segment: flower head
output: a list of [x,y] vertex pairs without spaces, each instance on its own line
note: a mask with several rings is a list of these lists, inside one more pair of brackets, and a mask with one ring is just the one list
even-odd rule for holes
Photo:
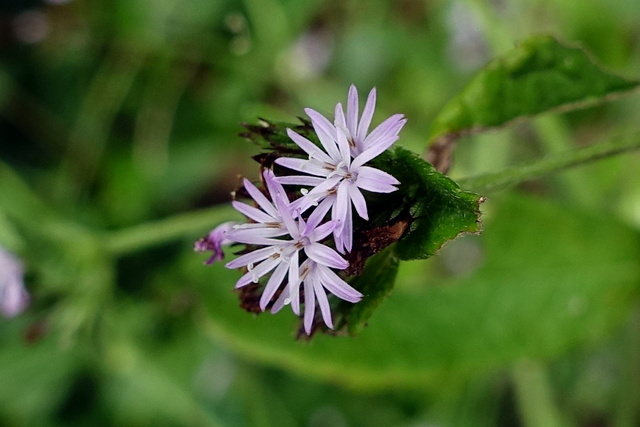
[[224,253],[221,247],[234,242],[226,237],[227,233],[238,223],[234,222],[225,222],[214,228],[207,236],[202,238],[195,242],[194,250],[201,253],[207,251],[211,251],[212,253],[211,257],[205,262],[206,265],[210,265],[217,261],[220,261],[224,259]]
[[323,149],[290,129],[286,129],[289,136],[310,158],[304,159],[281,157],[276,160],[276,164],[307,174],[280,177],[276,179],[280,183],[314,187],[295,204],[303,211],[318,203],[318,209],[325,213],[331,208],[331,218],[340,222],[342,226],[333,231],[338,252],[351,251],[353,239],[352,205],[361,218],[368,220],[367,206],[361,190],[365,190],[378,193],[387,193],[395,191],[400,182],[388,173],[365,164],[389,148],[398,138],[398,133],[406,121],[402,115],[394,115],[379,126],[370,134],[366,134],[370,123],[375,101],[375,90],[370,95],[362,118],[358,124],[357,90],[352,86],[350,93],[346,119],[340,103],[335,108],[335,124],[331,124],[324,116],[312,109],[305,109],[311,121]]
[[0,248],[0,311],[7,317],[12,317],[18,315],[28,306],[29,300],[29,296],[24,286],[23,279],[23,267],[21,262],[12,254]]

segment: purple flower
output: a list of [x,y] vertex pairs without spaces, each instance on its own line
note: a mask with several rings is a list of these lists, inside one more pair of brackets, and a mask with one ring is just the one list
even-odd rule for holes
[[219,225],[210,232],[207,236],[196,241],[194,246],[194,250],[201,253],[207,251],[211,251],[212,255],[205,263],[206,265],[210,265],[217,261],[220,261],[224,259],[224,253],[222,249],[222,245],[227,245],[234,242],[228,239],[226,235],[238,223],[234,222],[226,222]]
[[[352,303],[356,303],[360,301],[363,295],[348,284],[329,268],[310,259],[306,259],[300,267],[300,280],[303,284],[305,309],[304,318],[304,328],[306,333],[310,334],[315,314],[316,301],[318,302],[325,325],[333,330],[333,324],[329,302],[326,294],[325,289],[339,298]],[[289,283],[271,309],[272,314],[278,312],[286,304],[291,302],[292,306],[297,306],[299,297],[299,283],[295,284],[296,290],[292,295]]]
[[[234,239],[244,239],[258,237],[275,237],[287,234],[287,230],[283,222],[280,210],[271,202],[279,198],[283,198],[288,201],[286,192],[280,183],[276,181],[273,171],[268,169],[263,172],[263,178],[272,201],[270,201],[266,198],[262,192],[249,181],[243,178],[243,183],[244,187],[256,203],[261,209],[249,205],[241,202],[233,201],[232,204],[234,208],[254,222],[235,225],[233,233]],[[239,242],[243,240],[233,240]]]
[[294,295],[299,292],[300,277],[299,264],[301,250],[310,259],[324,266],[343,270],[348,266],[348,262],[332,249],[319,242],[328,236],[338,224],[334,220],[319,225],[324,215],[320,215],[313,212],[306,221],[291,209],[291,205],[285,194],[277,194],[275,202],[291,241],[256,234],[244,233],[240,230],[229,233],[231,239],[237,242],[252,245],[266,246],[241,256],[225,265],[229,268],[234,268],[246,267],[248,271],[237,282],[236,289],[252,283],[257,283],[261,277],[272,271],[272,275],[267,282],[260,301],[260,308],[264,310],[284,279],[288,274],[289,294],[289,299],[292,303],[292,309],[296,314],[300,315],[299,300]]
[[0,310],[5,317],[13,317],[19,314],[28,306],[29,300],[29,296],[24,286],[23,279],[23,267],[21,262],[12,254],[0,248]]
[[381,139],[394,139],[391,144],[399,139],[399,132],[407,121],[402,114],[395,114],[388,118],[369,134],[367,134],[374,113],[376,101],[376,89],[374,88],[370,91],[360,120],[358,120],[359,109],[358,102],[358,93],[355,86],[351,85],[349,91],[347,105],[347,112],[346,117],[343,111],[341,103],[337,105],[334,125],[343,129],[347,137],[353,158],[357,156],[371,146],[375,145]]
[[287,176],[276,178],[279,183],[314,187],[293,205],[303,211],[315,204],[319,204],[317,208],[319,212],[326,213],[330,208],[332,220],[340,221],[341,226],[333,231],[338,252],[351,251],[353,241],[352,204],[361,218],[368,220],[367,206],[361,190],[365,190],[378,193],[387,193],[395,191],[399,181],[389,174],[381,170],[364,165],[389,148],[398,138],[398,133],[406,121],[402,115],[395,115],[385,121],[367,136],[375,101],[375,90],[370,96],[359,124],[357,120],[357,93],[353,85],[350,93],[346,120],[340,103],[335,108],[335,126],[319,113],[311,109],[305,109],[311,120],[324,151],[304,137],[287,128],[288,136],[303,150],[309,155],[308,160],[303,159],[280,157],[275,161],[279,165],[308,174]]

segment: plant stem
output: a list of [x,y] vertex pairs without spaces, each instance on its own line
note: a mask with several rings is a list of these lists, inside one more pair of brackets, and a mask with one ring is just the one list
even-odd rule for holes
[[238,215],[229,203],[198,211],[181,214],[173,217],[139,225],[110,233],[103,237],[103,242],[106,249],[114,255],[123,255],[153,246],[188,237],[195,238],[200,235],[204,235],[217,224],[226,221],[231,220]]
[[546,368],[540,362],[528,361],[521,362],[511,370],[511,377],[514,382],[521,421],[524,427],[563,427],[567,425],[562,416],[554,404],[553,400],[551,387],[548,381]]
[[577,166],[640,148],[640,133],[636,132],[616,139],[612,141],[593,145],[579,149],[552,155],[539,160],[514,166],[496,173],[485,174],[474,177],[465,178],[458,181],[462,188],[477,192],[482,194],[518,184],[523,182],[572,167]]

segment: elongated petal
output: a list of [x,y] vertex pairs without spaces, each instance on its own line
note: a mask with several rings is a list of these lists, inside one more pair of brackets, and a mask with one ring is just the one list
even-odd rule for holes
[[348,129],[347,126],[345,115],[341,103],[336,104],[335,113],[334,126],[337,128],[341,128]]
[[324,289],[320,282],[317,280],[313,280],[313,290],[322,314],[323,320],[326,326],[333,330],[330,306]]
[[309,335],[312,327],[315,313],[315,302],[314,287],[312,282],[309,278],[304,281],[305,305],[304,322],[304,326],[305,332]]
[[326,266],[342,270],[348,267],[349,263],[335,251],[327,246],[319,243],[312,243],[304,246],[304,250],[308,257],[312,260],[321,265],[326,265]]
[[349,192],[349,196],[359,216],[364,219],[368,221],[368,213],[367,209],[366,202],[362,194],[355,183],[347,186],[348,192]]
[[245,178],[244,177],[243,182],[244,187],[253,199],[265,212],[273,217],[277,217],[277,212],[275,208],[271,202],[263,195],[261,191],[254,186],[250,181]]
[[299,261],[299,254],[296,250],[291,256],[289,263],[288,285],[290,289],[289,293],[289,297],[291,300],[291,304],[293,312],[297,315],[300,315],[299,287],[300,286]]
[[[316,162],[312,160],[308,160],[284,157],[281,157],[275,160],[276,164],[301,172],[322,177],[326,177],[331,171],[324,168]],[[277,180],[281,182],[284,177],[278,177]]]
[[[302,234],[308,237],[313,240],[319,240],[322,238],[316,238],[317,233],[315,231],[320,223],[326,215],[327,210],[325,209],[326,205],[323,200],[324,205],[319,210],[320,206],[316,207],[310,215],[307,220],[307,222]],[[333,228],[327,233],[327,234],[331,232]]]
[[[247,243],[247,241],[253,241],[257,238],[263,239],[264,238],[271,238],[281,236],[283,236],[288,233],[286,229],[278,227],[275,228],[271,227],[267,227],[263,225],[262,227],[240,228],[232,231],[230,235],[234,237],[234,241],[242,243]],[[281,243],[285,241],[280,240],[276,241]]]
[[333,159],[339,159],[339,153],[335,141],[336,136],[335,127],[323,115],[312,109],[306,107],[305,112],[311,119],[312,124],[320,142],[329,156]]
[[248,205],[242,202],[232,201],[232,206],[238,211],[247,217],[257,222],[262,223],[277,222],[278,220],[270,215],[254,207]]
[[283,187],[275,178],[274,172],[269,169],[265,169],[263,173],[264,180],[265,182],[271,198],[271,200],[275,200],[277,194],[282,195],[282,197],[288,201],[288,198],[285,191]]
[[364,142],[374,113],[376,102],[376,88],[374,87],[370,92],[368,96],[366,104],[363,111],[362,116],[358,125],[357,131],[356,140],[362,147],[360,147],[360,152],[367,148],[362,143]]
[[238,280],[235,287],[236,289],[247,285],[250,283],[256,283],[260,280],[258,279],[263,276],[273,269],[283,261],[279,258],[268,258],[255,267],[256,268],[251,269]]
[[357,137],[358,127],[358,116],[359,112],[358,97],[358,93],[356,87],[352,84],[349,89],[347,104],[346,126],[350,133],[350,137],[354,139]]
[[379,125],[367,136],[363,142],[366,148],[376,144],[381,139],[385,139],[392,136],[397,136],[406,122],[404,115],[400,114],[394,114]]
[[363,296],[362,294],[352,287],[342,279],[333,271],[326,267],[318,265],[316,272],[322,282],[323,285],[326,289],[337,297],[346,301],[354,303],[359,302]]
[[290,129],[287,129],[287,133],[290,138],[302,149],[310,156],[323,162],[329,163],[333,162],[331,158],[312,142]]
[[317,176],[293,175],[285,176],[277,177],[276,181],[282,184],[289,185],[295,185],[310,186],[314,187],[324,182],[325,178]]
[[341,227],[340,221],[331,220],[319,226],[314,229],[309,230],[307,235],[310,241],[314,242],[323,240],[327,236],[337,228]]
[[347,139],[347,136],[345,132],[349,132],[345,129],[341,128],[336,128],[337,137],[336,141],[340,151],[340,162],[344,164],[348,169],[351,164],[351,155],[349,143]]
[[354,184],[360,188],[369,191],[379,193],[389,193],[397,190],[397,188],[393,186],[401,183],[391,175],[381,170],[365,166],[361,166],[358,171],[358,176]]
[[353,160],[352,164],[352,168],[356,169],[360,167],[366,163],[379,155],[396,142],[400,138],[396,135],[385,139],[381,139],[377,144],[373,144],[369,146],[360,154]]
[[276,247],[270,246],[268,247],[262,248],[243,255],[225,264],[225,268],[234,269],[244,267],[250,264],[254,264],[263,260],[276,253],[278,250]]
[[274,304],[271,309],[271,313],[274,314],[278,312],[290,301],[289,298],[289,287],[287,284],[283,290],[279,297],[278,297],[274,303]]
[[298,226],[293,217],[293,212],[291,212],[290,207],[286,205],[281,197],[276,197],[275,203],[281,215],[282,221],[288,232],[292,237],[294,239],[298,239],[299,235]]
[[260,299],[260,307],[263,312],[266,308],[266,307],[281,284],[288,270],[288,263],[281,262],[272,274],[268,281],[266,286]]

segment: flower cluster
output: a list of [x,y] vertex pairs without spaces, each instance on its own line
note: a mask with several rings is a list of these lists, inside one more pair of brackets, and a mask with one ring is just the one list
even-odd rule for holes
[[[265,193],[245,178],[242,185],[255,205],[232,201],[234,208],[248,218],[248,223],[225,223],[217,227],[206,237],[195,243],[197,252],[211,251],[214,255],[205,263],[210,264],[225,257],[221,246],[231,243],[245,244],[247,248],[239,257],[227,263],[225,267],[233,269],[242,268],[246,271],[236,284],[236,288],[241,288],[267,277],[259,302],[260,311],[270,308],[273,314],[289,303],[296,315],[301,316],[301,303],[304,304],[304,331],[310,335],[318,304],[325,326],[333,328],[328,292],[338,298],[353,303],[360,301],[363,295],[347,283],[335,270],[344,270],[350,265],[344,256],[353,250],[353,207],[358,216],[367,221],[369,217],[365,195],[362,190],[377,193],[389,193],[395,191],[400,182],[385,171],[365,165],[398,141],[398,135],[407,120],[400,114],[391,116],[369,133],[369,129],[375,108],[376,90],[372,89],[360,117],[357,89],[351,85],[345,114],[341,103],[337,104],[333,123],[315,110],[305,109],[320,144],[316,143],[288,128],[287,135],[308,158],[277,157],[275,165],[294,172],[277,177],[271,168],[262,172]],[[286,191],[284,186],[301,189],[299,194]]]

